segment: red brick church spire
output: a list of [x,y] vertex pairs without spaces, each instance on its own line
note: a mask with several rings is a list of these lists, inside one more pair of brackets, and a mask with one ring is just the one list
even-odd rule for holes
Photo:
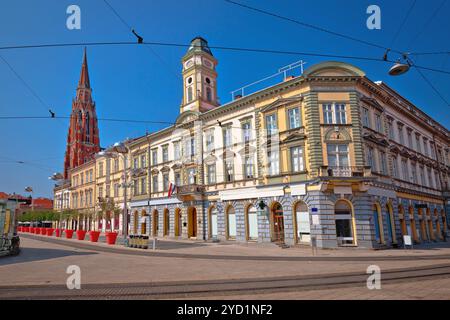
[[95,108],[95,104],[92,99],[92,92],[90,84],[88,69],[86,48],[84,53],[81,71],[76,96],[72,103],[72,111],[70,119],[70,124],[68,134],[64,168],[64,177],[68,179],[68,171],[92,159],[95,153],[100,152],[99,136],[97,118]]

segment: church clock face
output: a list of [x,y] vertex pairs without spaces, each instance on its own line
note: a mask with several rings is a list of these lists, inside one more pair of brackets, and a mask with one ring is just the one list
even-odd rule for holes
[[213,65],[211,61],[206,59],[204,59],[204,65],[209,68],[213,68]]
[[193,66],[194,63],[192,59],[191,59],[185,62],[185,69],[187,69]]

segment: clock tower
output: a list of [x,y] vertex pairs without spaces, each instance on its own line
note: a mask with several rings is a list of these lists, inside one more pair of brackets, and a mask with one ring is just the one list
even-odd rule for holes
[[180,109],[180,113],[187,111],[204,112],[213,109],[219,105],[217,95],[217,78],[216,67],[218,62],[214,57],[210,49],[206,40],[200,37],[196,37],[191,41],[191,45],[186,54],[182,59],[183,69],[182,73],[183,77],[183,99]]

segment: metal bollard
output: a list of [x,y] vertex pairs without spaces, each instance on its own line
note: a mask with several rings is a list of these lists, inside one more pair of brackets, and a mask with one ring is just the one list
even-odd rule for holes
[[156,244],[157,238],[153,238],[153,245],[152,246],[153,250],[156,250]]

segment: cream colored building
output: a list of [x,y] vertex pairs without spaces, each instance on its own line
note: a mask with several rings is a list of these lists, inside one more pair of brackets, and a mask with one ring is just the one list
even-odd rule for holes
[[[407,234],[417,242],[439,240],[447,226],[445,203],[448,199],[450,162],[449,155],[449,131],[385,84],[371,81],[360,68],[342,62],[324,62],[308,68],[302,76],[289,78],[282,82],[223,105],[218,104],[216,61],[204,38],[195,38],[183,60],[183,101],[175,125],[135,140],[130,146],[131,154],[146,153],[149,166],[140,173],[147,178],[148,195],[142,190],[131,201],[131,233],[207,240],[246,242],[275,242],[281,245],[311,244],[312,238],[318,247],[357,246],[373,248],[400,245]],[[175,196],[167,197],[170,183],[177,185]]]

